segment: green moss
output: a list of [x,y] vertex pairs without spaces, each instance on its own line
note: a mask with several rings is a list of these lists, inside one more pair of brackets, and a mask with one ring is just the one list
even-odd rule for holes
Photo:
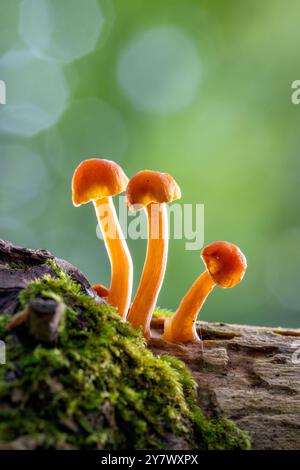
[[0,313],[0,339],[2,338],[5,332],[6,325],[9,323],[11,317],[7,315],[1,315]]
[[174,314],[175,313],[170,310],[165,308],[157,307],[156,307],[153,313],[153,316],[157,318],[162,317],[172,317]]
[[9,265],[11,269],[17,269],[26,270],[28,269],[28,265],[25,263],[21,261],[17,260],[18,261],[11,261]]
[[6,317],[0,317],[0,337],[6,342],[8,363],[0,368],[0,441],[9,441],[26,434],[33,435],[41,448],[62,448],[66,447],[123,449],[128,448],[159,449],[168,448],[167,436],[171,435],[184,440],[187,446],[197,449],[246,449],[250,447],[248,437],[233,424],[223,419],[207,420],[196,405],[196,385],[184,364],[173,357],[155,357],[147,348],[141,335],[132,329],[128,323],[122,322],[112,308],[98,303],[81,291],[81,287],[73,281],[51,261],[56,278],[48,276],[30,283],[19,297],[21,309],[36,296],[48,296],[65,303],[66,311],[62,331],[57,344],[51,348],[25,341],[18,342],[14,335],[5,332]]

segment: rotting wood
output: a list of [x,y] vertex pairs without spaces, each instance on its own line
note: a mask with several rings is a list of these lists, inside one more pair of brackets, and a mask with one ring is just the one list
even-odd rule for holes
[[[159,337],[163,330],[164,317],[153,319],[151,324],[154,336],[149,342],[149,346],[155,354],[166,354],[173,355],[182,360],[191,371],[198,385],[198,395],[199,405],[208,416],[223,416],[232,420],[240,427],[249,433],[254,449],[300,449],[300,355],[296,353],[300,345],[300,329],[287,329],[202,322],[197,326],[203,340],[201,344],[175,345],[164,341]],[[84,275],[75,267],[63,260],[53,257],[47,250],[32,250],[15,246],[0,239],[0,313],[7,313],[13,316],[18,310],[18,295],[33,279],[41,277],[46,274],[55,275],[50,265],[46,264],[47,259],[52,259],[76,281],[80,283],[86,292],[95,297],[95,294]],[[19,448],[29,447],[20,441]]]

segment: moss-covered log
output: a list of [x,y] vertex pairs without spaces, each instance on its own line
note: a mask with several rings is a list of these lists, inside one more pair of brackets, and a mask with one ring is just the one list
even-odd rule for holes
[[239,428],[249,432],[254,448],[276,448],[293,449],[300,448],[299,398],[300,366],[292,363],[291,358],[299,331],[247,327],[232,325],[201,323],[202,345],[174,346],[158,338],[162,330],[165,312],[158,311],[152,325],[156,337],[146,345],[140,335],[118,317],[90,288],[88,281],[75,267],[43,250],[31,250],[15,247],[8,242],[0,241],[0,339],[6,343],[6,364],[0,365],[0,440],[2,448],[112,448],[227,449],[250,448],[249,438]]

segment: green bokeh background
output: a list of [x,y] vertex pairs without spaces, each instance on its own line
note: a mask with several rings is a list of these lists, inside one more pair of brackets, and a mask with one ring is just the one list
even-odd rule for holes
[[[291,103],[291,83],[300,77],[300,3],[296,0],[211,1],[207,0],[98,1],[101,20],[92,49],[62,62],[61,57],[47,57],[34,47],[30,39],[39,45],[44,28],[35,36],[40,17],[51,5],[51,0],[43,0],[42,7],[36,10],[31,24],[24,12],[24,1],[0,0],[0,79],[6,79],[8,107],[18,92],[29,104],[32,99],[45,104],[51,115],[58,96],[62,109],[48,126],[29,135],[14,127],[0,131],[0,237],[21,245],[45,248],[79,266],[91,282],[109,283],[110,269],[103,243],[96,238],[93,207],[86,206],[76,209],[71,204],[70,184],[73,171],[80,160],[92,156],[103,156],[118,161],[130,177],[143,168],[170,172],[181,186],[183,197],[180,203],[205,203],[205,243],[224,239],[238,244],[248,257],[248,272],[242,284],[233,290],[215,289],[200,315],[204,320],[298,327],[300,311],[300,240],[299,194],[300,174],[299,143],[300,107]],[[185,240],[171,240],[166,278],[159,299],[159,305],[175,310],[183,295],[203,268],[198,251],[185,251]],[[64,40],[68,41],[68,33],[80,19],[84,5],[88,24],[93,24],[94,15],[89,1],[60,0],[59,35],[50,19],[50,30],[45,32],[52,42],[57,38],[56,53],[64,50]],[[140,41],[149,30],[161,45],[139,56],[127,71],[134,85],[143,69],[147,77],[145,87],[137,87],[138,102],[127,90],[120,65],[130,47]],[[19,50],[29,51],[48,67],[48,73],[38,78],[34,67],[28,69],[25,82],[20,58],[11,84],[2,55]],[[135,267],[135,288],[138,283],[145,256],[146,241],[128,241]],[[171,32],[171,58],[163,63],[159,72],[155,66],[160,50],[165,51],[163,31]],[[70,52],[90,41],[92,26],[66,45]],[[55,69],[61,74],[60,86],[56,87],[50,72]],[[26,23],[21,29],[20,11],[23,7]],[[156,109],[151,109],[150,95],[155,99]],[[166,106],[160,110],[160,99]],[[0,105],[0,121],[4,107]]]

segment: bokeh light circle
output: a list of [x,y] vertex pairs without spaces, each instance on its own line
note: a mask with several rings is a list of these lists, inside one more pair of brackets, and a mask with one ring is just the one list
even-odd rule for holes
[[7,215],[11,212],[20,211],[27,204],[40,199],[42,194],[48,191],[50,185],[48,180],[47,171],[40,156],[35,153],[24,146],[19,144],[4,144],[0,146],[0,212]]
[[74,0],[67,2],[60,0],[23,0],[20,13],[20,32],[21,36],[25,42],[32,50],[36,54],[40,56],[56,60],[63,63],[69,63],[92,51],[95,47],[104,23],[104,19],[98,0],[90,0],[86,1],[78,0]]
[[7,87],[6,105],[1,108],[0,119],[0,131],[25,136],[31,136],[52,125],[57,121],[65,109],[69,93],[68,88],[63,73],[58,65],[38,59],[27,50],[12,50],[3,56],[0,60],[0,76],[6,83]]
[[74,170],[81,160],[92,157],[107,158],[120,162],[127,146],[128,140],[127,130],[123,119],[119,111],[108,103],[95,98],[90,98],[74,101],[70,106],[58,125],[49,130],[45,139],[45,154],[48,162],[60,175],[70,180]]
[[196,94],[201,74],[201,67],[196,46],[186,33],[175,27],[156,27],[139,34],[132,39],[122,52],[117,65],[117,79],[121,88],[137,109],[145,111],[164,114],[176,111],[190,103]]

